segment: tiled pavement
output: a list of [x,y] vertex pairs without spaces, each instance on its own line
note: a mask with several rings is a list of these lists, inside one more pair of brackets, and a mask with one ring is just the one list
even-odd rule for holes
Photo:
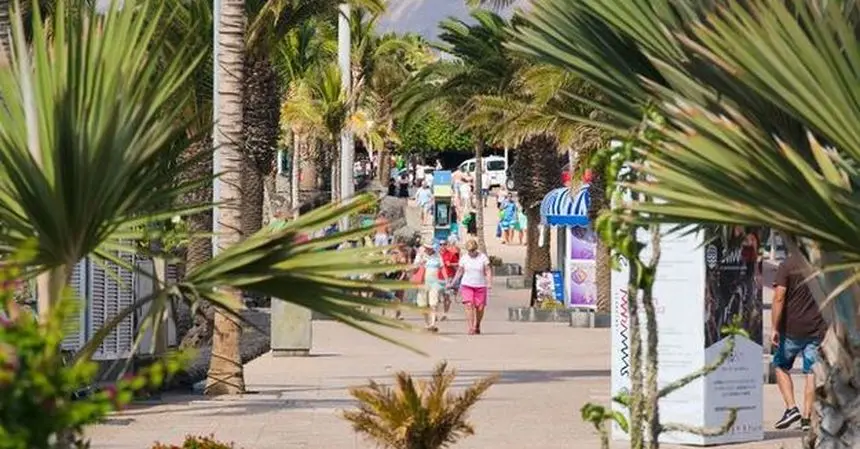
[[[353,405],[345,390],[370,378],[386,380],[398,369],[427,374],[438,360],[447,360],[460,371],[460,386],[487,374],[500,373],[501,380],[471,414],[477,434],[455,446],[459,449],[571,449],[599,447],[595,433],[579,419],[579,409],[585,401],[609,402],[610,339],[608,330],[572,329],[563,324],[513,323],[507,321],[506,307],[527,302],[526,291],[509,291],[499,286],[493,291],[483,336],[467,336],[459,310],[450,321],[442,323],[440,335],[404,333],[397,337],[429,353],[426,358],[327,321],[315,322],[313,357],[303,358],[273,358],[268,354],[246,365],[246,380],[253,395],[215,400],[194,396],[171,396],[158,405],[136,406],[89,430],[94,449],[144,449],[156,441],[178,443],[185,434],[211,434],[247,449],[331,449],[370,448],[374,445],[357,438],[337,413]],[[765,442],[735,445],[739,448],[800,448],[798,432],[767,432]],[[765,422],[767,427],[782,413],[775,386],[765,386]],[[507,248],[499,250],[514,256],[518,250]]]

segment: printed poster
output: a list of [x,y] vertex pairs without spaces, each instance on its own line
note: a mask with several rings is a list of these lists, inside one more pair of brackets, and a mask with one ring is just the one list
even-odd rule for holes
[[595,257],[597,237],[593,231],[587,227],[581,227],[578,226],[570,228],[569,234],[570,249],[568,258],[571,260],[589,260],[593,261]]
[[569,289],[570,307],[595,308],[596,306],[597,295],[595,269],[595,263],[592,261],[579,261],[573,260],[569,262]]

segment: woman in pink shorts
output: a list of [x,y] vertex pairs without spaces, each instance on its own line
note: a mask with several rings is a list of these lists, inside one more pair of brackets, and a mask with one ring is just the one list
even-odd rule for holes
[[473,239],[466,243],[467,253],[460,258],[459,265],[455,281],[459,279],[461,296],[465,309],[469,334],[480,334],[480,327],[487,301],[488,289],[491,284],[491,270],[488,257],[484,254],[479,252],[477,242]]

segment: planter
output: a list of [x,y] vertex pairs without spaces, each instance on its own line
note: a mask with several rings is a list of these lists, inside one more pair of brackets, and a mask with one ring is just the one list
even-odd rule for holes
[[570,309],[542,309],[530,307],[509,307],[509,321],[524,322],[568,322],[570,319]]
[[525,289],[532,289],[532,279],[526,278],[522,276],[511,276],[506,279],[506,288],[511,289],[516,289],[520,290]]
[[611,315],[607,314],[599,313],[589,309],[571,309],[570,321],[569,323],[571,327],[578,328],[609,328],[611,325]]
[[506,263],[492,267],[492,272],[494,276],[506,277],[507,276],[522,276],[522,267],[520,264],[510,263]]

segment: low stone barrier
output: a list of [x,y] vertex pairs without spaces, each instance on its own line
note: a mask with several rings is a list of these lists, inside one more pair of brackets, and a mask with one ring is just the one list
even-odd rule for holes
[[509,307],[509,321],[528,322],[568,322],[570,319],[571,309],[543,309],[531,307]]
[[611,314],[598,313],[593,310],[587,309],[571,309],[570,321],[569,323],[571,327],[578,328],[609,328],[611,325]]

